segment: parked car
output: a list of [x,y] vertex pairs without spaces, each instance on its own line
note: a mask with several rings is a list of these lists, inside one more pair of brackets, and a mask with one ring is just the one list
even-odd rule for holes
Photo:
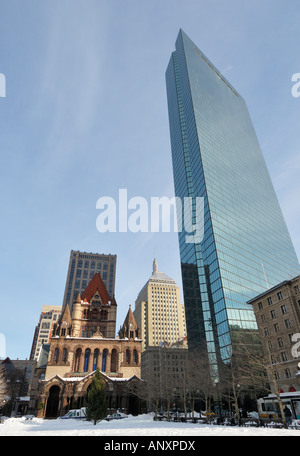
[[127,418],[128,416],[125,414],[120,412],[116,412],[116,413],[111,414],[113,415],[109,415],[104,419],[108,421],[110,421],[111,420]]
[[210,413],[206,411],[202,412],[200,412],[201,414],[201,416],[208,417],[206,416],[210,415],[210,417],[215,417],[215,413],[214,412],[210,412]]
[[86,419],[86,408],[84,407],[85,408],[71,410],[65,415],[60,417],[60,419]]

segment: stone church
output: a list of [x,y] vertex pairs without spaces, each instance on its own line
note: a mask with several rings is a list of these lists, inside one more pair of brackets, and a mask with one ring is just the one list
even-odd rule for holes
[[121,409],[128,413],[138,413],[140,405],[138,398],[133,394],[137,384],[141,382],[141,345],[140,332],[130,307],[123,325],[119,331],[118,337],[115,337],[116,326],[117,304],[114,297],[110,297],[100,275],[96,273],[82,295],[78,295],[73,307],[72,316],[68,304],[64,308],[58,321],[54,327],[49,350],[47,365],[40,377],[36,402],[37,416],[49,418],[63,415],[71,408],[79,408],[85,405],[88,389],[92,381],[95,370],[99,368],[106,386],[109,410]]

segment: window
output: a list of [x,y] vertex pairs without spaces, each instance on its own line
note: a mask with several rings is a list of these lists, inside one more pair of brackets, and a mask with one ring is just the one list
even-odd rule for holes
[[274,366],[276,363],[276,359],[272,354],[271,356],[271,362]]
[[289,368],[288,368],[286,369],[285,370],[285,377],[287,378],[291,378],[291,373]]
[[80,348],[76,350],[75,359],[74,370],[75,372],[79,372],[80,366],[80,362],[82,350]]
[[97,366],[98,359],[99,355],[99,349],[95,349],[94,353],[93,362],[93,370],[96,370]]
[[105,372],[106,370],[106,362],[108,350],[106,349],[103,350],[102,365],[102,371]]
[[53,361],[57,363],[58,361],[58,359],[59,351],[57,347],[54,352],[54,354]]
[[287,320],[286,318],[285,323],[286,328],[290,328],[291,326],[290,320],[288,318]]
[[279,332],[279,326],[277,322],[275,325],[274,323],[274,328],[275,332]]
[[282,300],[283,299],[283,295],[281,291],[277,293],[278,300]]
[[272,319],[276,318],[276,314],[274,310],[271,310],[271,313],[270,311]]
[[258,305],[258,309],[261,310],[262,310],[263,307],[262,302],[259,302]]
[[283,362],[287,361],[287,357],[285,352],[281,352],[281,358]]
[[90,349],[86,349],[85,353],[84,364],[84,372],[87,372],[88,371],[88,367],[90,354]]
[[273,304],[272,298],[270,296],[268,299],[267,297],[268,304],[271,305]]
[[286,314],[287,312],[287,310],[286,305],[282,305],[281,308],[282,314]]
[[283,347],[284,343],[283,345],[283,341],[281,337],[280,336],[277,340],[278,344],[279,347]]

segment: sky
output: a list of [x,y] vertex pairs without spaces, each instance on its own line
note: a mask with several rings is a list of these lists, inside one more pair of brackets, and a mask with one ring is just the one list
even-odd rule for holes
[[300,250],[300,216],[299,205],[300,137],[299,120],[300,98],[292,96],[292,75],[300,72],[299,38],[300,6],[297,0],[226,0],[51,0],[0,0],[0,73],[6,77],[5,97],[0,98],[1,204],[1,228],[0,283],[1,287],[0,322],[0,357],[29,358],[34,331],[43,305],[61,305],[64,293],[70,250],[117,254],[116,297],[118,308],[117,330],[122,324],[130,304],[133,309],[137,295],[151,275],[154,254],[158,263],[158,269],[173,278],[182,289],[177,232],[140,233],[99,232],[95,224],[100,211],[95,207],[99,198],[109,196],[118,201],[119,189],[127,189],[128,199],[138,196],[150,201],[150,197],[174,196],[165,78],[165,73],[180,27],[188,35],[245,99],[298,257]]

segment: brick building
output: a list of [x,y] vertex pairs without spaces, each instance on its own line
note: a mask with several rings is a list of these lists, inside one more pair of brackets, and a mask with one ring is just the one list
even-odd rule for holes
[[[274,368],[277,383],[283,392],[300,391],[300,371],[298,366],[300,359],[300,350],[296,351],[296,344],[300,337],[300,275],[290,280],[284,281],[275,286],[247,302],[253,306],[253,307],[267,363],[270,358]],[[272,379],[269,380],[272,385]]]

